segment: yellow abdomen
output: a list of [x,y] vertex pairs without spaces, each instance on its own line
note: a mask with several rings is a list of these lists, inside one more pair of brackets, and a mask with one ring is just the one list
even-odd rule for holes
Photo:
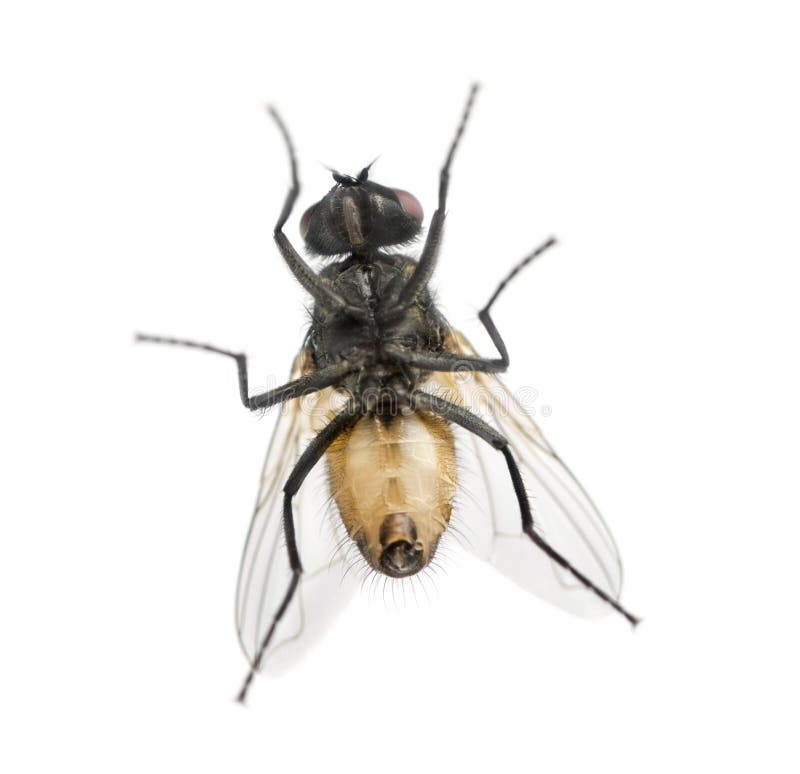
[[368,560],[379,570],[378,561],[381,554],[381,527],[390,515],[399,514],[407,515],[416,527],[416,541],[423,553],[422,567],[430,560],[439,538],[449,522],[456,485],[456,471],[453,436],[450,427],[439,417],[418,413],[393,417],[386,421],[380,417],[365,416],[349,431],[338,438],[327,451],[331,490],[346,529],[356,541]]

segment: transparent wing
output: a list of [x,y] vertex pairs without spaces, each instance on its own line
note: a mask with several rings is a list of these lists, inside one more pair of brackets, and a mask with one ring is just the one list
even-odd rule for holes
[[[577,479],[556,453],[518,400],[496,376],[472,372],[435,375],[431,381],[433,390],[469,408],[504,434],[508,439],[521,470],[531,503],[536,528],[553,547],[613,598],[619,598],[622,584],[622,566],[615,542],[599,511]],[[595,616],[608,614],[610,607],[542,553],[522,532],[519,509],[503,457],[482,440],[464,431],[458,431],[462,491],[466,500],[465,517],[460,525],[472,549],[525,589],[577,615]],[[453,332],[452,351],[472,355],[476,352],[461,334]]]
[[[262,472],[259,491],[240,566],[236,603],[236,622],[240,643],[248,659],[252,663],[288,587],[291,577],[282,524],[283,487],[293,467],[306,445],[325,423],[337,399],[331,389],[311,396],[287,402],[281,406]],[[279,674],[295,663],[324,632],[335,616],[349,601],[354,585],[345,575],[346,536],[329,493],[324,459],[310,473],[293,501],[298,550],[304,570],[295,596],[280,623],[261,663],[261,672]],[[290,379],[296,379],[303,373],[307,355],[304,350],[296,359]]]

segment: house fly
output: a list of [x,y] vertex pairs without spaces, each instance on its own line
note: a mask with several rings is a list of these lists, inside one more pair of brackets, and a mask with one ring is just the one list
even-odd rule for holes
[[[292,652],[290,646],[321,631],[333,612],[340,587],[331,574],[342,575],[342,552],[333,550],[335,535],[320,525],[327,502],[338,512],[339,529],[374,572],[397,578],[410,577],[429,565],[450,522],[461,471],[456,461],[456,435],[477,464],[484,504],[471,527],[475,550],[528,590],[577,614],[593,615],[614,609],[635,625],[639,620],[619,604],[622,570],[616,545],[595,505],[532,420],[497,377],[509,366],[509,354],[490,312],[511,279],[556,243],[550,237],[513,267],[477,315],[496,349],[496,357],[481,356],[438,310],[429,289],[443,235],[451,165],[478,91],[474,84],[439,175],[438,203],[417,259],[401,250],[420,236],[423,219],[422,205],[410,192],[371,181],[369,165],[353,176],[333,171],[334,186],[300,217],[300,231],[308,251],[326,261],[318,272],[302,258],[283,230],[300,192],[294,144],[279,113],[269,108],[287,149],[292,181],[273,232],[282,259],[314,302],[311,322],[287,384],[257,395],[250,395],[246,355],[191,341],[139,334],[139,341],[185,346],[224,355],[236,361],[241,401],[251,412],[283,404],[269,449],[240,568],[236,607],[238,636],[251,666],[237,698],[243,702],[256,672]],[[309,476],[318,475],[324,456],[328,475],[315,484]]]

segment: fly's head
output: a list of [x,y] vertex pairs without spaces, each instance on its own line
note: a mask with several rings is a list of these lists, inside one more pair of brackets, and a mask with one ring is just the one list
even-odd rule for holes
[[417,199],[406,191],[386,187],[368,180],[369,167],[365,167],[356,177],[332,173],[336,184],[320,201],[308,208],[301,218],[300,230],[308,248],[319,255],[328,256],[350,253],[367,254],[378,248],[402,244],[413,240],[419,233],[423,217],[422,207]]
[[372,568],[383,574],[398,578],[414,575],[427,566],[435,552],[444,527],[438,522],[432,522],[427,519],[418,524],[409,513],[394,513],[385,516],[381,521],[371,525],[362,525],[356,542],[361,552]]

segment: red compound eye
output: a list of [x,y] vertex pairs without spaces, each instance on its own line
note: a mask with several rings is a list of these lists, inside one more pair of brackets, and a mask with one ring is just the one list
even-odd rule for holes
[[300,221],[299,228],[302,237],[304,240],[308,231],[310,219],[316,205],[313,205],[307,209],[302,216]]
[[405,212],[416,220],[423,221],[423,212],[421,204],[412,194],[400,189],[393,189],[399,203]]

